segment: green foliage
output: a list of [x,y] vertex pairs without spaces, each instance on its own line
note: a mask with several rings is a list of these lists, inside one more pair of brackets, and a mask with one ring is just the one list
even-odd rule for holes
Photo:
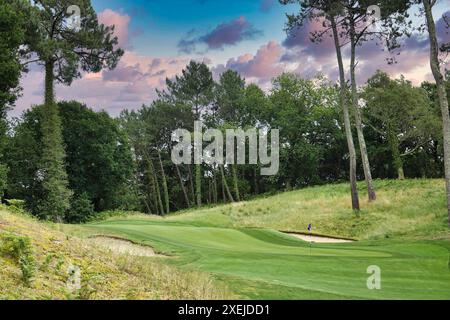
[[87,193],[83,193],[80,195],[74,195],[73,199],[72,199],[70,208],[67,212],[64,221],[71,223],[80,223],[85,222],[91,219],[91,217],[95,214],[94,207]]
[[324,80],[320,78],[313,80],[305,80],[293,74],[283,74],[273,80],[273,89],[270,97],[272,104],[271,112],[267,121],[272,127],[280,129],[280,163],[281,167],[278,177],[278,187],[285,186],[289,189],[318,183],[323,179],[342,179],[341,171],[332,172],[323,170],[340,160],[345,151],[345,141],[341,130],[342,126],[338,112],[338,92]]
[[[439,143],[441,127],[439,117],[430,100],[426,90],[419,87],[415,87],[408,81],[403,78],[392,80],[387,74],[379,71],[369,79],[362,95],[367,105],[364,109],[366,121],[369,127],[368,131],[373,130],[379,136],[379,140],[387,141],[387,146],[392,158],[391,162],[394,169],[403,171],[404,162],[408,164],[405,168],[406,173],[418,176],[431,175],[435,172],[439,172],[439,160],[436,156],[436,147]],[[375,156],[383,150],[372,148]],[[416,167],[413,162],[422,164],[422,169]],[[377,148],[384,148],[381,144]]]
[[9,207],[14,207],[20,209],[25,209],[25,206],[26,204],[24,200],[16,199],[7,199],[6,201]]
[[[23,10],[27,12],[29,21],[25,40],[29,53],[35,53],[41,61],[47,65],[51,65],[56,81],[68,85],[75,79],[81,76],[80,70],[88,72],[98,72],[105,68],[113,69],[123,54],[123,49],[117,48],[118,40],[114,33],[114,26],[106,26],[98,22],[97,15],[92,6],[90,0],[39,0],[30,7],[18,5],[17,10]],[[80,30],[73,28],[67,22],[72,13],[66,11],[70,5],[76,5],[81,9]]]
[[63,145],[61,122],[58,112],[58,106],[53,104],[47,104],[39,107],[43,109],[42,113],[43,117],[41,118],[42,152],[41,157],[39,160],[35,174],[35,178],[41,186],[42,193],[37,202],[35,209],[35,213],[42,218],[61,222],[70,206],[70,201],[73,193],[68,187],[69,183],[65,167],[65,153]]
[[191,61],[182,72],[181,76],[176,76],[174,80],[166,79],[167,91],[160,92],[160,98],[165,98],[190,107],[196,118],[199,120],[203,112],[208,111],[207,109],[213,100],[214,88],[214,83],[211,72],[206,64],[193,61]]
[[12,234],[0,234],[0,253],[5,256],[12,258],[21,270],[22,274],[22,280],[26,285],[30,285],[33,277],[35,273],[35,261],[32,248],[30,239],[28,237],[24,237]]
[[241,123],[243,112],[245,92],[245,81],[237,72],[230,70],[226,70],[220,77],[219,82],[216,87],[215,98],[215,103],[217,106],[217,119],[226,123],[230,123],[238,125]]
[[24,69],[20,62],[21,56],[19,52],[19,47],[23,42],[25,35],[23,23],[25,19],[22,12],[15,11],[9,2],[4,0],[0,0],[0,92],[0,201],[3,197],[6,188],[8,168],[4,163],[4,153],[6,130],[7,132],[6,113],[14,103],[20,92],[19,82],[21,73]]
[[19,47],[23,42],[25,35],[23,27],[24,20],[25,18],[22,12],[14,10],[13,6],[7,0],[0,0],[0,74],[2,75],[0,78],[0,118],[3,119],[8,107],[15,101],[20,90],[19,85],[20,76],[23,69],[20,60]]
[[[76,102],[61,102],[59,106],[59,111],[62,122],[62,133],[63,143],[66,147],[67,155],[64,161],[68,176],[68,185],[75,194],[81,194],[86,193],[97,211],[118,208],[122,205],[121,198],[125,195],[124,191],[131,178],[133,167],[131,152],[126,138],[115,121],[108,116],[105,112],[97,113]],[[24,113],[22,120],[15,128],[15,133],[8,143],[8,165],[12,168],[9,172],[8,193],[10,197],[27,200],[27,207],[36,215],[41,216],[42,208],[38,207],[47,194],[40,178],[43,144],[43,135],[40,129],[40,124],[44,115],[44,111],[40,106]],[[58,217],[63,217],[70,206],[69,202],[65,200],[63,208],[61,203],[49,206]]]
[[6,190],[7,186],[7,177],[8,169],[5,165],[1,164],[0,165],[0,200],[2,199],[4,195],[4,191]]
[[[73,193],[69,188],[68,176],[65,170],[65,152],[63,142],[61,123],[58,113],[58,108],[54,101],[54,87],[55,81],[68,85],[75,79],[81,76],[80,70],[88,72],[98,72],[105,68],[114,69],[123,53],[123,49],[116,48],[118,42],[117,37],[113,37],[114,27],[108,27],[98,23],[97,16],[89,0],[63,0],[59,1],[47,0],[42,0],[37,2],[13,1],[14,10],[27,15],[25,38],[23,43],[24,47],[23,54],[28,57],[37,56],[37,60],[45,65],[45,105],[40,107],[41,111],[39,126],[41,148],[37,163],[33,164],[35,171],[27,179],[36,187],[28,198],[34,200],[29,204],[33,212],[43,218],[60,222],[69,206],[70,199]],[[70,5],[77,5],[82,13],[80,20],[80,28],[75,28],[69,24],[67,20],[71,14],[67,9]]]
[[60,114],[62,121],[64,143],[66,147],[66,165],[70,189],[77,194],[86,193],[94,205],[95,211],[100,211],[118,208],[122,203],[116,199],[124,196],[124,191],[131,178],[134,169],[130,147],[125,135],[116,122],[105,112],[95,112],[78,102],[59,102]]

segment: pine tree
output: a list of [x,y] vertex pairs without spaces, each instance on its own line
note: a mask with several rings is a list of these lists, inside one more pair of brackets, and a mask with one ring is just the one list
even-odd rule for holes
[[[89,72],[98,72],[105,68],[113,69],[123,54],[123,50],[114,48],[118,43],[117,37],[113,37],[114,27],[106,27],[98,22],[96,14],[88,0],[36,0],[30,4],[22,1],[15,1],[16,10],[28,13],[29,21],[27,26],[24,50],[33,59],[25,63],[37,62],[45,66],[45,100],[42,109],[41,129],[43,146],[39,170],[35,173],[42,186],[42,196],[37,201],[37,206],[30,205],[37,209],[36,213],[40,216],[54,220],[61,220],[69,206],[72,193],[68,188],[68,181],[64,163],[65,155],[62,136],[61,122],[54,96],[54,87],[55,81],[69,86],[74,79],[81,77],[80,69]],[[79,26],[74,26],[69,20],[73,13],[68,8],[75,5],[80,9]]]

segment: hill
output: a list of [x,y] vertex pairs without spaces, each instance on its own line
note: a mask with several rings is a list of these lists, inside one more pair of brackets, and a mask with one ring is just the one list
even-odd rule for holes
[[[25,215],[11,212],[6,207],[0,207],[0,299],[193,299],[215,299],[229,297],[224,288],[218,286],[205,274],[197,272],[188,273],[162,263],[156,258],[149,258],[126,254],[116,254],[90,241],[77,238],[62,232],[60,226],[54,224],[39,222]],[[80,269],[80,287],[76,286],[75,272]]]
[[[367,199],[367,190],[364,183],[359,183],[361,206],[361,211],[358,215],[353,212],[351,207],[348,184],[333,184],[302,189],[259,198],[253,200],[236,203],[183,211],[163,217],[143,215],[139,218],[170,223],[181,222],[196,226],[217,226],[239,228],[244,227],[261,228],[308,233],[307,227],[310,222],[313,228],[313,234],[325,235],[362,240],[372,240],[389,238],[416,239],[445,239],[450,240],[450,234],[446,209],[444,181],[439,179],[413,179],[409,180],[375,180],[375,186],[377,190],[377,200],[370,204]],[[128,218],[134,219],[137,215],[133,215]]]

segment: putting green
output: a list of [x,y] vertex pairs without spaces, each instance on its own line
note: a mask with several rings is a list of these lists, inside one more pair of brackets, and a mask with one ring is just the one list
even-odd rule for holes
[[[313,244],[311,248],[309,243],[273,230],[193,226],[182,222],[159,222],[135,219],[137,220],[115,220],[92,224],[87,227],[98,233],[114,235],[152,246],[158,250],[176,255],[176,258],[166,259],[167,263],[176,264],[184,268],[195,268],[212,273],[219,279],[227,283],[232,290],[244,298],[289,299],[307,299],[312,298],[339,299],[343,298],[364,299],[450,299],[449,243],[444,241],[379,241],[336,244]],[[367,289],[367,268],[373,264],[381,268],[381,290],[371,290]]]

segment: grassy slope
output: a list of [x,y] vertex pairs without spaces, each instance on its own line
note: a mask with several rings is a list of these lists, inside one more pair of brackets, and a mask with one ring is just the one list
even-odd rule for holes
[[[160,250],[177,254],[180,258],[170,259],[170,263],[185,267],[209,271],[228,284],[237,293],[246,298],[386,298],[390,299],[409,298],[415,299],[436,298],[450,299],[449,236],[446,220],[443,183],[439,180],[410,180],[406,181],[377,181],[378,199],[376,203],[369,204],[363,201],[361,216],[355,217],[350,208],[347,185],[324,186],[286,193],[264,199],[186,212],[164,218],[137,216],[109,220],[73,230],[80,234],[97,233],[114,234],[152,245]],[[308,243],[287,236],[276,231],[241,227],[253,227],[284,230],[303,231],[310,221],[316,233],[358,238],[364,240],[353,244],[314,244],[311,252]],[[379,265],[382,271],[382,290],[368,290],[366,286],[368,265]]]
[[[327,185],[282,193],[277,195],[245,202],[177,213],[164,218],[164,222],[183,222],[195,225],[217,225],[229,227],[251,227],[266,228],[287,231],[307,232],[307,225],[312,222],[313,228],[313,233],[332,236],[353,238],[358,240],[392,238],[439,239],[450,239],[450,234],[447,224],[444,181],[440,180],[424,179],[399,181],[391,180],[375,181],[378,200],[373,203],[368,203],[366,190],[364,182],[359,184],[361,206],[362,210],[359,217],[352,212],[348,184]],[[148,217],[156,221],[162,220],[158,217]]]
[[[0,235],[11,234],[28,237],[31,241],[33,252],[36,262],[36,274],[30,286],[25,285],[20,278],[21,273],[19,267],[7,256],[0,254],[0,299],[111,299],[212,299],[229,297],[222,287],[218,287],[207,275],[200,273],[184,272],[162,263],[156,258],[140,258],[123,255],[115,255],[110,252],[91,245],[89,242],[70,236],[58,230],[60,226],[42,223],[25,216],[8,212],[5,208],[0,207]],[[66,283],[68,277],[68,267],[72,264],[81,267],[82,289],[71,293],[67,288]]]

